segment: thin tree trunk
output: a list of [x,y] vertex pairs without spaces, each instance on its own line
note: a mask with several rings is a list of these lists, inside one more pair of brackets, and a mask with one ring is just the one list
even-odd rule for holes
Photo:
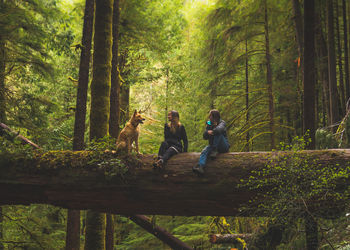
[[76,107],[74,129],[73,146],[73,150],[82,150],[84,147],[84,140],[85,128],[86,114],[87,96],[89,80],[89,73],[91,53],[91,47],[93,24],[94,4],[94,0],[86,0],[85,7],[84,20],[82,38],[82,45],[80,59],[79,76],[77,94]]
[[[73,146],[73,150],[82,150],[84,146],[85,123],[86,119],[86,111],[87,95],[89,79],[89,74],[91,51],[91,47],[93,23],[94,5],[94,0],[86,0],[85,5],[84,22],[82,36],[82,44],[80,60],[79,76],[77,94],[74,129]],[[80,250],[80,210],[68,210],[67,215],[66,249],[67,250]]]
[[343,12],[342,10],[343,18],[343,23],[344,41],[344,52],[345,66],[344,64],[345,72],[345,88],[346,92],[345,105],[350,96],[350,88],[349,69],[349,63],[348,38],[347,33],[348,35],[347,25],[347,21],[346,8],[347,8],[345,0],[342,0],[342,6]]
[[330,108],[329,85],[328,80],[329,82],[328,71],[328,57],[327,44],[326,44],[322,29],[321,14],[320,12],[316,14],[317,21],[315,25],[316,29],[316,40],[320,42],[316,43],[317,47],[318,57],[318,68],[319,68],[322,85],[322,90],[323,106],[325,115],[324,116],[324,127],[331,124],[330,115]]
[[3,250],[4,248],[2,241],[3,239],[3,209],[0,205],[0,250]]
[[5,43],[2,39],[2,35],[0,33],[0,122],[5,123],[6,123],[6,100],[5,95],[6,91],[5,84],[6,64],[6,58]]
[[274,113],[274,102],[273,98],[272,79],[272,73],[271,66],[270,53],[269,34],[268,21],[267,0],[264,0],[265,18],[264,26],[265,30],[265,40],[266,60],[267,80],[267,85],[269,104],[269,118],[270,122],[269,122],[271,137],[271,149],[275,149],[275,134]]
[[339,20],[339,9],[338,0],[335,1],[336,16],[335,21],[336,19],[336,23],[337,43],[337,50],[338,60],[339,78],[340,98],[340,106],[341,114],[342,118],[344,116],[346,111],[345,110],[346,103],[345,94],[344,82],[343,71],[342,52],[341,46]]
[[298,52],[300,59],[300,69],[303,70],[303,60],[304,62],[303,55],[303,26],[301,10],[299,0],[292,0],[293,8],[294,19],[295,29],[296,38],[298,46]]
[[[113,36],[112,32],[113,14],[113,0],[100,0],[96,2],[94,30],[94,43],[93,66],[93,76],[91,84],[91,98],[90,121],[90,140],[99,139],[108,135],[109,127],[110,97],[111,66],[112,56],[112,50]],[[87,210],[87,225],[85,243],[85,249],[90,250],[105,249],[105,229],[106,223],[105,218],[105,214],[100,214],[91,210]]]
[[113,18],[113,41],[112,54],[113,52],[112,61],[111,86],[110,101],[110,110],[109,129],[109,133],[113,138],[117,138],[119,134],[119,130],[120,108],[120,74],[118,66],[118,57],[119,49],[118,51],[119,35],[119,18],[120,14],[119,5],[119,0],[114,0],[113,13],[114,11]]
[[[245,43],[245,54],[246,52],[245,59],[245,71],[246,89],[245,99],[246,103],[246,123],[248,127],[249,125],[249,71],[248,73],[249,67],[248,48],[248,41],[246,38]],[[249,152],[250,150],[249,144],[250,136],[249,131],[247,131],[246,138],[246,151]]]
[[330,111],[331,109],[330,116],[331,124],[334,125],[340,120],[338,101],[339,101],[339,97],[337,89],[336,68],[335,50],[334,33],[334,27],[333,0],[327,0],[327,22],[328,32],[327,36],[328,40],[328,62],[329,78],[330,100]]
[[[119,120],[120,125],[123,125],[128,121],[129,117],[129,105],[130,91],[130,87],[128,83],[127,82],[123,82],[120,87],[120,122]],[[128,73],[125,69],[126,62],[128,55],[128,51],[124,51],[124,53],[122,53],[120,57],[119,64],[120,74],[125,75]]]
[[106,240],[105,238],[106,246],[106,250],[113,250],[114,248],[114,218],[112,214],[108,213],[106,215]]
[[314,0],[304,1],[304,12],[305,10],[304,19],[304,75],[303,79],[304,85],[303,113],[303,123],[304,133],[308,132],[312,142],[308,145],[309,149],[315,149],[315,77],[316,73],[315,66],[315,47],[314,43],[315,39],[314,21],[315,13],[314,4]]

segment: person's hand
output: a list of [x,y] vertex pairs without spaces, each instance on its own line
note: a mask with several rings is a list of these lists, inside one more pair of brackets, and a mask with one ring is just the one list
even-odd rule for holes
[[213,133],[214,135],[213,130],[208,130],[208,134],[211,135],[213,135]]

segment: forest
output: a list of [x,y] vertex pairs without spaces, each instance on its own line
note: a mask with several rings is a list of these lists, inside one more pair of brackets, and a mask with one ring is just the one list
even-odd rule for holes
[[[68,250],[159,249],[254,249],[274,250],[295,249],[350,249],[350,149],[350,89],[349,60],[350,2],[345,0],[52,0],[0,0],[0,249],[64,249]],[[218,110],[226,125],[225,135],[230,146],[228,153],[221,153],[209,160],[204,173],[193,171],[202,151],[208,144],[202,135],[212,118],[210,110]],[[186,151],[173,156],[162,168],[153,167],[167,128],[170,124],[176,113],[187,135]],[[138,152],[122,152],[117,150],[117,138],[139,111],[144,120],[139,126]]]

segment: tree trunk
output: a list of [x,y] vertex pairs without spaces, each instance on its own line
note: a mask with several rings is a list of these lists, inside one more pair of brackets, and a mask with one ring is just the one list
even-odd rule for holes
[[73,150],[82,150],[84,147],[84,136],[85,132],[86,112],[87,94],[88,90],[89,78],[89,74],[91,51],[92,32],[93,26],[94,0],[86,0],[85,5],[84,22],[83,26],[82,39],[82,45],[80,59],[79,76],[77,94],[76,108],[75,115],[74,131],[73,144]]
[[130,87],[128,83],[123,83],[121,87],[121,103],[120,108],[121,106],[120,115],[120,124],[122,125],[126,123],[129,119],[129,107],[130,91]]
[[327,36],[328,40],[328,60],[329,80],[330,102],[330,116],[331,124],[334,125],[340,120],[339,109],[338,102],[339,104],[339,97],[337,88],[336,69],[335,49],[334,34],[334,27],[333,0],[327,0],[327,22],[328,32]]
[[87,211],[86,226],[85,246],[84,249],[87,250],[103,250],[106,248],[105,247],[106,215],[103,213],[98,213],[94,211],[90,210]]
[[[230,216],[242,214],[239,208],[257,194],[263,194],[268,190],[258,190],[250,191],[238,186],[242,180],[246,180],[252,175],[251,171],[261,169],[273,159],[279,157],[289,157],[294,152],[251,152],[219,154],[216,160],[208,162],[205,175],[198,176],[192,172],[192,168],[198,161],[200,153],[182,153],[174,156],[168,161],[165,169],[160,171],[153,170],[152,164],[154,160],[153,155],[145,155],[137,159],[126,157],[123,161],[123,166],[117,163],[105,164],[111,162],[116,162],[117,155],[112,153],[104,153],[98,156],[95,152],[81,151],[55,151],[36,156],[31,160],[9,157],[4,164],[0,164],[0,205],[9,205],[38,203],[55,205],[72,209],[91,209],[101,212],[114,213],[123,215],[138,214],[179,215],[184,216],[205,215]],[[320,168],[334,168],[341,169],[347,167],[350,161],[350,150],[346,149],[330,150],[300,151],[297,156],[301,158],[309,157]],[[328,205],[322,206],[329,212],[335,212],[341,208],[341,203],[330,201]],[[344,185],[348,185],[350,180],[344,180]],[[316,212],[321,211],[321,205]]]
[[[93,76],[91,84],[91,98],[90,121],[90,140],[99,139],[108,135],[109,127],[110,97],[111,66],[112,54],[112,48],[113,38],[112,34],[113,12],[113,0],[101,0],[96,1],[94,35],[93,73]],[[87,210],[87,225],[85,243],[85,249],[88,250],[92,249],[96,250],[105,248],[105,229],[106,225],[105,214],[100,214],[91,210]]]
[[0,33],[0,122],[5,123],[6,123],[6,100],[5,96],[6,91],[5,84],[6,64],[6,60],[5,41],[2,40],[2,36]]
[[68,209],[67,214],[67,220],[66,239],[66,245],[65,249],[68,250],[80,250],[80,211],[78,210]]
[[95,20],[95,24],[93,66],[93,76],[91,84],[91,98],[90,121],[90,140],[95,139],[102,138],[108,134],[110,105],[110,93],[111,71],[112,47],[112,29],[113,7],[113,0],[101,0],[96,1]]
[[119,5],[119,0],[114,0],[113,13],[114,11],[113,18],[113,31],[112,64],[111,82],[110,105],[110,110],[109,129],[109,133],[113,138],[117,138],[119,134],[120,104],[120,74],[118,66],[118,57],[119,49],[118,51],[119,35],[119,18],[120,14]]
[[[248,41],[246,38],[245,43],[245,74],[246,92],[245,96],[246,106],[246,123],[248,127],[250,126],[249,123],[249,71],[248,73],[249,67],[248,48]],[[249,152],[250,150],[250,136],[249,131],[247,131],[246,138],[246,151]]]
[[114,219],[112,214],[108,213],[106,215],[106,240],[105,238],[106,246],[106,250],[113,250],[114,248]]
[[337,50],[338,60],[339,78],[340,98],[340,103],[341,117],[344,117],[346,112],[346,107],[345,90],[344,86],[343,67],[342,57],[341,40],[340,36],[339,17],[339,9],[338,0],[335,1],[336,16],[335,21],[336,19],[336,23],[337,43]]
[[[85,4],[84,21],[82,35],[82,43],[81,50],[77,96],[74,127],[73,150],[83,150],[84,145],[86,114],[87,96],[89,80],[89,73],[91,53],[91,47],[93,23],[94,9],[94,0],[86,0]],[[66,248],[66,250],[80,250],[80,210],[68,210],[67,219]]]
[[347,33],[348,35],[347,24],[347,16],[346,11],[347,7],[346,2],[345,0],[342,0],[342,9],[343,21],[344,41],[344,50],[345,66],[344,64],[345,72],[345,87],[346,93],[345,104],[346,104],[350,96],[350,89],[349,70],[349,63],[348,38]]
[[299,0],[292,0],[293,7],[294,21],[296,34],[296,38],[298,46],[298,52],[300,59],[300,69],[304,70],[303,69],[303,63],[304,59],[303,58],[303,40],[304,42],[303,33],[303,26],[301,10]]
[[314,21],[315,13],[314,4],[314,0],[304,1],[304,61],[304,83],[303,116],[303,121],[304,135],[308,130],[311,141],[309,145],[308,144],[309,149],[315,149],[315,77],[316,73],[315,64],[315,38]]
[[317,19],[316,26],[316,40],[321,42],[315,44],[319,47],[317,47],[319,65],[318,65],[320,73],[323,92],[322,90],[322,95],[324,106],[324,113],[326,113],[326,119],[324,119],[325,126],[331,124],[330,115],[330,99],[329,90],[328,63],[328,57],[327,44],[326,44],[322,29],[321,20],[321,13],[317,13],[316,17]]
[[161,227],[154,225],[150,222],[149,218],[143,215],[131,215],[133,216],[129,216],[130,220],[131,220],[143,228],[147,231],[155,236],[173,249],[183,250],[187,250],[194,249],[189,246],[172,235]]
[[264,0],[265,22],[264,20],[265,36],[265,43],[266,57],[267,83],[268,87],[267,88],[268,92],[269,106],[269,118],[270,122],[269,122],[271,137],[271,145],[270,149],[274,149],[275,147],[275,133],[274,112],[274,102],[273,98],[272,79],[272,73],[270,55],[269,33],[268,22],[268,21],[267,0]]

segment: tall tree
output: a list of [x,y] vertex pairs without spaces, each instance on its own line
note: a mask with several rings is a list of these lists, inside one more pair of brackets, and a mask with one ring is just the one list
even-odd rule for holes
[[264,14],[265,44],[266,62],[267,92],[268,90],[269,116],[270,136],[271,140],[270,145],[271,149],[275,148],[275,132],[274,111],[274,101],[272,85],[272,74],[270,54],[270,49],[269,32],[268,17],[267,0],[264,0]]
[[120,13],[119,0],[114,0],[113,13],[114,11],[113,18],[113,31],[112,64],[111,82],[110,105],[110,110],[109,129],[109,133],[112,137],[117,138],[119,133],[120,106],[120,75],[118,63],[119,43],[119,22]]
[[327,28],[328,34],[327,32],[328,48],[328,61],[329,81],[330,103],[330,116],[331,124],[334,125],[340,120],[339,107],[338,102],[339,104],[339,97],[337,88],[336,69],[335,47],[334,34],[334,15],[333,0],[327,0]]
[[345,66],[344,64],[345,72],[345,85],[346,97],[345,102],[346,100],[346,103],[350,96],[350,88],[349,69],[349,60],[348,41],[347,16],[346,11],[347,7],[346,2],[345,0],[342,0],[342,8],[343,24],[344,44],[344,52]]
[[[110,91],[111,71],[112,49],[113,37],[112,33],[113,13],[113,0],[100,0],[96,2],[95,14],[94,35],[93,73],[93,76],[91,84],[91,97],[90,120],[90,140],[102,138],[108,135],[110,104]],[[105,249],[105,222],[106,224],[105,214],[102,214],[89,210],[87,212],[87,222],[85,248],[86,250],[95,249]]]
[[[79,76],[77,92],[77,96],[75,114],[74,132],[73,141],[73,150],[82,150],[84,147],[84,140],[86,116],[86,111],[87,95],[89,79],[89,74],[91,51],[91,47],[93,23],[94,5],[94,0],[86,0],[85,4],[84,21],[82,35],[81,53],[80,58]],[[67,221],[66,244],[66,250],[80,250],[80,210],[73,210],[69,209],[67,212]]]
[[[303,123],[304,133],[308,131],[311,138],[311,142],[308,146],[309,149],[315,149],[315,78],[316,73],[315,66],[315,32],[314,28],[315,18],[315,11],[314,0],[304,1],[304,76],[303,80],[304,84],[303,115]],[[305,213],[305,229],[307,249],[309,250],[313,250],[318,248],[318,232],[317,223],[312,215],[307,211]]]
[[340,31],[339,18],[340,18],[338,1],[335,1],[336,18],[335,19],[336,30],[337,44],[338,67],[339,74],[339,79],[340,99],[340,104],[341,116],[344,116],[345,114],[346,95],[345,90],[344,83],[343,66],[342,55],[343,53],[341,45],[342,44],[340,35]]

